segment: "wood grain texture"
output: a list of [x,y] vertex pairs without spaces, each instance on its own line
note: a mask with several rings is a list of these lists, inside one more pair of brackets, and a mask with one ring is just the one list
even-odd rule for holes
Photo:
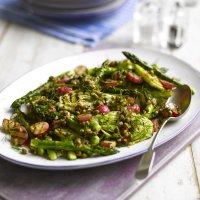
[[44,64],[46,64],[54,60],[62,58],[83,52],[86,48],[81,45],[68,43],[59,39],[48,36],[43,34],[37,33],[36,32],[38,41],[39,41],[35,50],[34,60],[32,62],[32,67],[35,68],[39,67]]
[[1,70],[0,77],[0,85],[1,89],[12,82],[25,73],[31,70],[31,63],[34,57],[34,52],[36,48],[38,42],[39,42],[37,37],[35,37],[35,33],[29,30],[24,31],[24,29],[19,27],[19,26],[13,24],[8,27],[8,28],[7,32],[3,39],[1,43],[0,54],[0,59],[1,63],[0,66]]
[[132,200],[139,200],[137,199],[146,200],[152,200],[156,199],[161,200],[196,200],[198,196],[198,187],[195,179],[195,175],[193,170],[191,170],[193,167],[192,158],[191,156],[189,147],[183,151],[165,167],[163,168],[161,172],[155,175],[148,183],[144,185],[142,189],[137,192],[131,199]]
[[198,193],[199,191],[199,196],[198,196],[200,199],[200,136],[199,138],[194,141],[196,142],[193,142],[192,146],[191,150],[192,148],[192,152],[193,156],[192,154],[194,161],[194,165],[197,176],[197,182],[199,190]]
[[84,47],[77,45],[69,44],[62,41],[45,35],[30,29],[26,29],[23,27],[13,24],[8,27],[7,32],[3,39],[1,43],[0,54],[0,59],[1,63],[0,66],[1,70],[0,77],[0,89],[4,88],[4,87],[31,70],[36,68],[53,60],[68,56],[77,53],[84,51]]

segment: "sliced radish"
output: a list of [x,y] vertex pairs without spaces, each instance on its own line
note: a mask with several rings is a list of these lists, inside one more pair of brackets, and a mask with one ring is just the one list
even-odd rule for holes
[[126,107],[131,111],[138,113],[140,113],[140,106],[137,104],[136,104]]
[[25,128],[26,127],[24,127],[20,125],[21,126],[16,127],[12,129],[10,129],[10,134],[11,136],[20,138],[27,139],[28,134]]
[[87,72],[87,70],[88,70],[86,66],[82,65],[78,66],[77,66],[74,71],[75,71],[76,75],[80,76],[81,75]]
[[110,110],[108,106],[103,104],[97,107],[98,111],[102,114],[110,112]]
[[113,73],[112,77],[115,81],[116,80],[120,79],[121,75],[122,75],[120,71],[116,71],[118,72]]
[[17,146],[19,146],[25,144],[27,140],[26,140],[22,138],[14,137],[12,135],[11,139],[11,143]]
[[11,128],[9,132],[11,136],[11,142],[16,145],[23,145],[28,139],[28,133],[25,128],[25,127],[20,125],[16,127],[12,129]]
[[70,81],[70,78],[68,76],[64,76],[64,77],[56,82],[61,83],[66,83]]
[[126,78],[133,83],[138,84],[139,84],[143,83],[143,79],[141,77],[134,73],[128,72],[126,74]]
[[116,61],[112,61],[109,63],[109,67],[117,67],[118,66],[118,62]]
[[160,80],[161,83],[165,89],[171,89],[176,86],[174,84],[164,80]]
[[69,92],[71,92],[73,89],[72,88],[67,86],[62,86],[64,87],[59,87],[56,89],[56,93],[59,94],[63,94]]
[[100,145],[103,147],[108,148],[112,148],[116,147],[117,144],[116,141],[112,141],[105,140],[101,141]]
[[107,80],[103,82],[104,85],[110,87],[114,87],[118,85],[118,82],[114,80]]
[[11,135],[11,143],[15,145],[23,145],[28,139],[28,133],[25,127],[19,124],[18,122],[7,119],[4,119],[2,125],[5,132]]
[[86,122],[91,120],[92,116],[92,114],[82,114],[78,116],[78,120],[81,122]]
[[173,118],[174,117],[178,117],[180,115],[177,110],[173,110],[172,113]]
[[36,136],[41,135],[43,135],[47,133],[49,129],[49,124],[46,122],[38,122],[32,125],[31,126],[30,128],[32,133]]

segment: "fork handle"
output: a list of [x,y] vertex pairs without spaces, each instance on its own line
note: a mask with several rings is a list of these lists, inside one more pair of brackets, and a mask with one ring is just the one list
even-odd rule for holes
[[147,177],[149,173],[149,172],[151,169],[152,168],[155,156],[155,151],[153,149],[149,149],[149,151],[144,154],[143,155],[140,161],[139,166],[135,174],[135,177],[138,179],[143,179]]
[[159,134],[162,130],[164,126],[169,120],[169,118],[168,118],[164,120],[160,128],[157,133],[156,132],[152,139],[152,140],[147,152],[143,154],[142,158],[141,159],[138,167],[135,174],[135,178],[139,179],[143,179],[147,177],[153,165],[155,155],[154,146],[156,140]]

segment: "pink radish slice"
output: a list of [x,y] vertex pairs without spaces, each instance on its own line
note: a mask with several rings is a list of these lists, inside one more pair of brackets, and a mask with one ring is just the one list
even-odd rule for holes
[[32,133],[36,136],[41,135],[43,135],[47,133],[49,129],[49,124],[46,122],[38,122],[32,125],[31,126],[30,128]]
[[128,109],[131,111],[138,113],[140,113],[140,106],[137,104],[133,104],[135,105],[128,106]]
[[90,114],[82,114],[78,116],[78,120],[81,122],[85,122],[90,121],[90,120],[92,117],[92,115]]
[[174,84],[164,80],[160,80],[161,83],[165,89],[171,89],[176,86]]
[[126,74],[126,78],[133,83],[138,84],[139,84],[143,83],[143,79],[134,73],[128,72]]
[[112,141],[104,140],[105,141],[101,141],[100,145],[105,148],[112,148],[116,147],[116,141]]
[[114,87],[118,85],[118,82],[113,80],[106,80],[108,81],[105,81],[102,83],[106,86],[110,87]]
[[9,132],[11,136],[11,143],[13,143],[15,145],[23,145],[28,139],[28,133],[25,128],[26,127],[24,127],[20,125],[21,126],[16,127],[13,129],[9,131]]
[[71,87],[63,86],[64,87],[59,87],[56,89],[56,93],[59,94],[68,93],[66,92],[71,92],[73,89]]
[[70,81],[70,78],[66,76],[64,76],[64,77],[56,82],[61,83],[66,83]]
[[97,107],[98,111],[102,114],[110,112],[110,110],[108,106],[103,104]]

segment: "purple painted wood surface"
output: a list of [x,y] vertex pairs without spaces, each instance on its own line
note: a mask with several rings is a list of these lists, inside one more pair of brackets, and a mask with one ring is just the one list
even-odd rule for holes
[[88,169],[68,171],[50,171],[31,169],[15,165],[1,159],[0,160],[0,196],[5,199],[12,200],[43,200],[47,199],[56,200],[105,200],[126,199],[130,194],[134,192],[140,187],[164,166],[196,137],[198,136],[198,130],[200,126],[199,117],[195,119],[193,124],[175,138],[156,149],[156,156],[155,163],[151,175],[145,180],[139,183],[134,181],[134,173],[139,161],[140,156],[124,161],[117,163],[99,167]]

